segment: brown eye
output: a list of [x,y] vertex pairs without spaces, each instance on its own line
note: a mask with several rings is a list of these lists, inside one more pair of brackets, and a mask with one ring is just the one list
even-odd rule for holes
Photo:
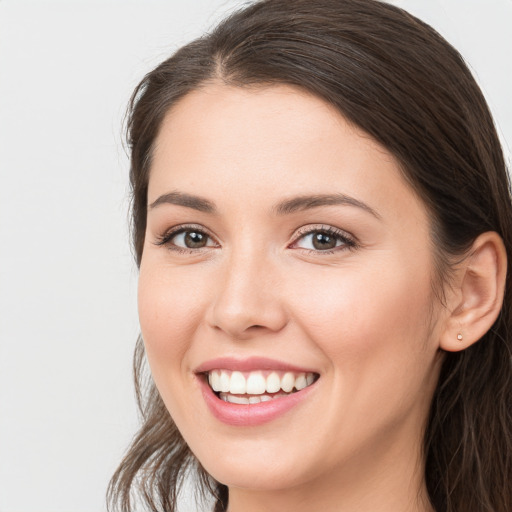
[[326,250],[335,248],[338,240],[333,236],[327,233],[323,232],[317,232],[312,235],[312,244],[315,249],[320,250]]
[[320,252],[330,253],[328,252],[354,248],[356,244],[353,238],[345,232],[331,227],[316,229],[311,229],[302,234],[294,243],[293,247],[321,253]]
[[179,251],[180,250],[197,250],[205,248],[215,247],[216,245],[215,241],[206,233],[198,229],[192,228],[184,228],[178,229],[161,237],[157,245],[166,246],[170,249]]
[[208,235],[195,231],[185,231],[183,239],[184,245],[188,248],[195,249],[205,247],[207,246],[208,239]]

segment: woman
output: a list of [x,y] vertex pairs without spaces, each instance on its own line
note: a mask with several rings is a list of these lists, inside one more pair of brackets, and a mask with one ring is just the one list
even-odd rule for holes
[[[134,243],[139,267],[139,312],[142,335],[135,354],[137,389],[144,423],[108,489],[111,502],[131,511],[130,491],[137,490],[152,510],[176,511],[176,493],[188,468],[197,471],[203,489],[215,497],[215,510],[438,511],[511,511],[512,454],[511,279],[506,266],[512,250],[512,205],[503,156],[485,100],[458,53],[431,28],[396,7],[372,0],[269,0],[255,3],[224,21],[210,34],[187,45],[145,77],[132,98],[129,122]],[[146,387],[142,368],[146,355],[153,375]]]

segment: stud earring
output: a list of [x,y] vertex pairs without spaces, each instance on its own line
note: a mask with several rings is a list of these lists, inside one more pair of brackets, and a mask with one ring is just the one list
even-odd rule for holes
[[457,336],[457,340],[462,341],[463,339],[463,335],[460,333],[458,333]]

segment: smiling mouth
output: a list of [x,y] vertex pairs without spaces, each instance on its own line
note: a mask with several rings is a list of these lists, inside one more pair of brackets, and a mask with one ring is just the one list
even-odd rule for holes
[[311,372],[273,371],[263,370],[247,372],[235,371],[224,369],[215,369],[205,373],[208,384],[218,398],[226,402],[237,404],[252,404],[270,401],[283,396],[288,396],[312,385],[319,378],[318,374]]

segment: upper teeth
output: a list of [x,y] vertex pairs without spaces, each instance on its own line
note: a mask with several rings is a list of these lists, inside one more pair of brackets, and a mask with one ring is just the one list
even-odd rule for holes
[[315,378],[314,373],[278,372],[274,371],[269,373],[261,371],[243,372],[220,369],[211,371],[208,374],[209,384],[215,392],[219,392],[235,394],[250,394],[259,395],[267,393],[276,393],[281,390],[288,393],[295,389],[300,390],[308,386],[314,382]]

